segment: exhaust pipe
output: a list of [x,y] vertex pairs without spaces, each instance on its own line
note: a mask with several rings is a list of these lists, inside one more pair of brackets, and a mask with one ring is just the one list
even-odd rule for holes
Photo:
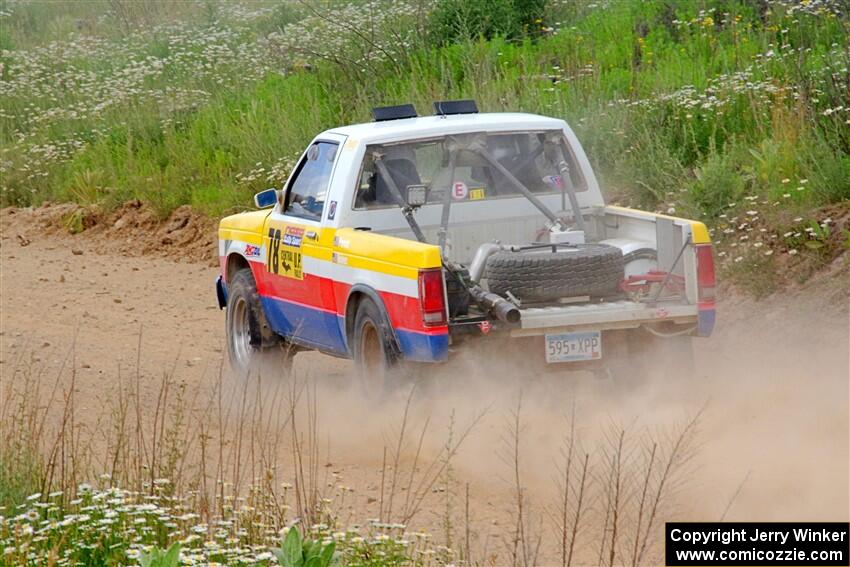
[[469,274],[470,278],[473,282],[478,283],[484,274],[487,259],[493,254],[501,250],[505,249],[505,247],[496,243],[485,243],[479,246],[469,266]]
[[520,321],[521,313],[517,306],[501,297],[493,293],[488,292],[475,284],[469,290],[472,297],[490,313],[503,322],[512,323],[516,323]]

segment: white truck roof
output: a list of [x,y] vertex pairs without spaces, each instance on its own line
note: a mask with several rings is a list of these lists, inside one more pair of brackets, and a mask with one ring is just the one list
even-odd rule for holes
[[563,120],[527,113],[482,113],[441,116],[423,116],[419,117],[358,124],[334,128],[325,132],[344,135],[357,142],[368,144],[390,142],[439,136],[456,133],[479,131],[551,130],[556,129],[560,130],[565,128],[566,124]]

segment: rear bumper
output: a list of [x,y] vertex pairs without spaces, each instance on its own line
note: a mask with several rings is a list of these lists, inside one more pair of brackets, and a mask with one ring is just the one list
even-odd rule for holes
[[529,308],[523,309],[519,327],[511,329],[511,336],[536,336],[556,332],[568,332],[586,329],[591,330],[606,330],[636,328],[642,325],[665,322],[686,326],[691,324],[702,337],[704,329],[710,334],[714,319],[712,310],[709,324],[708,317],[694,305],[675,304],[650,306],[629,301],[615,301],[606,303]]

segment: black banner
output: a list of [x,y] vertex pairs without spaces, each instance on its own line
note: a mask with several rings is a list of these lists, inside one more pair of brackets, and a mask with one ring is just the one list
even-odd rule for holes
[[785,523],[731,522],[727,523],[667,523],[665,527],[665,560],[668,567],[729,566],[850,566],[850,523]]

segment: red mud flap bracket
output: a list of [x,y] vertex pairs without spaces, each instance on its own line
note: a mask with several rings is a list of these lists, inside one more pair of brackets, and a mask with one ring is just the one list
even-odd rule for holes
[[652,270],[644,274],[638,274],[629,276],[623,279],[620,283],[620,290],[627,293],[648,293],[653,284],[663,284],[668,291],[675,292],[680,292],[685,290],[685,280],[684,276],[677,274],[672,274],[662,271]]

